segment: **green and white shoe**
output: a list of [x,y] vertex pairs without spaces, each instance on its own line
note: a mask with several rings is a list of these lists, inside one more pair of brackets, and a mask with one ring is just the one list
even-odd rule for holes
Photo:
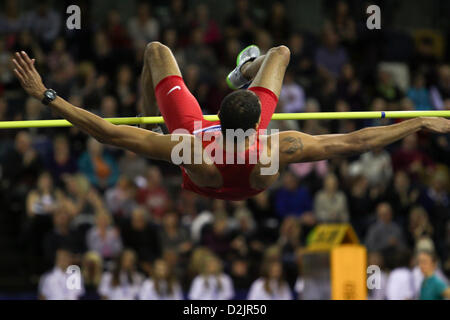
[[250,81],[243,76],[240,69],[247,62],[252,61],[259,57],[260,53],[260,49],[255,45],[250,45],[241,51],[238,56],[236,62],[236,68],[230,72],[226,79],[227,84],[231,89],[236,90],[241,88],[248,84]]

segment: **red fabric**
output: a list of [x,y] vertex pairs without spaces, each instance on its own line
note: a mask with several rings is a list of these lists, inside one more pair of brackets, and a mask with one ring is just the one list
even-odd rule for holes
[[[177,129],[184,129],[192,133],[197,130],[219,125],[221,121],[208,121],[203,119],[203,115],[200,107],[197,101],[187,88],[182,78],[178,76],[169,76],[161,80],[155,88],[157,102],[162,115],[168,128],[171,133]],[[247,160],[245,164],[215,164],[222,176],[224,185],[220,188],[206,188],[196,186],[182,167],[183,181],[183,188],[208,197],[229,200],[241,200],[255,195],[264,190],[256,190],[251,188],[250,183],[250,176],[255,164],[249,164]],[[261,104],[261,121],[258,129],[266,129],[271,119],[276,107],[278,100],[275,94],[266,88],[260,87],[253,87],[248,90],[252,91],[259,97]],[[254,151],[258,156],[260,152],[259,144],[255,143],[242,155],[233,155],[236,157],[244,157],[249,160],[249,155]],[[214,138],[210,141],[203,141],[203,148],[214,142]],[[201,128],[193,126],[197,120],[201,124]],[[213,135],[220,135],[220,130],[216,130]],[[226,154],[224,150],[224,159],[226,159]]]

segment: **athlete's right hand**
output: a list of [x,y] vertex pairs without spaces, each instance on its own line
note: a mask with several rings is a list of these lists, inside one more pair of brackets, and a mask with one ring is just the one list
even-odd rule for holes
[[428,118],[423,118],[424,124],[424,128],[436,133],[447,134],[445,133],[450,133],[450,120],[443,118],[438,118],[430,117]]
[[27,54],[23,51],[20,52],[22,53],[16,52],[15,57],[12,61],[13,61],[15,67],[14,70],[15,75],[16,75],[25,91],[30,95],[34,97],[39,100],[43,100],[43,95],[46,90],[41,78],[34,65],[36,59],[30,59]]

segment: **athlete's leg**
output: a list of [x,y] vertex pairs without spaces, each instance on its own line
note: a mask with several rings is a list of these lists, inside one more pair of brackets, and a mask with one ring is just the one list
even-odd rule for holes
[[147,47],[145,52],[143,72],[141,77],[143,93],[143,110],[145,116],[153,116],[158,115],[158,110],[160,111],[170,132],[182,128],[192,131],[194,126],[194,121],[202,121],[203,117],[201,109],[196,100],[186,87],[181,77],[181,73],[176,61],[172,53],[168,47],[158,42],[151,42]]
[[273,92],[278,98],[280,94],[285,72],[290,60],[290,50],[285,46],[278,46],[270,49],[266,55],[260,57],[252,62],[245,65],[241,69],[245,76],[252,78],[254,77],[250,87],[263,87]]
[[284,76],[290,57],[290,53],[288,48],[284,46],[281,46],[270,49],[266,55],[259,57],[253,61],[247,63],[242,66],[241,71],[245,77],[253,80],[248,90],[255,92],[254,93],[259,97],[261,104],[261,120],[259,125],[259,129],[266,129],[276,108],[282,85]]

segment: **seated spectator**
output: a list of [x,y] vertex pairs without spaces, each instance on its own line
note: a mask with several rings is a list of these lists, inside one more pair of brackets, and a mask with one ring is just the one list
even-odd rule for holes
[[380,69],[378,72],[378,76],[375,95],[385,100],[388,104],[392,105],[399,102],[404,96],[403,92],[401,90],[398,86],[394,81],[390,72],[386,70]]
[[105,190],[106,188],[111,187],[117,182],[118,176],[118,169],[115,161],[108,153],[104,152],[104,146],[93,138],[89,138],[87,145],[87,149],[80,158],[78,164],[80,171],[85,174],[93,186],[97,187],[101,190]]
[[418,261],[419,267],[424,277],[424,279],[420,287],[420,300],[439,300],[450,299],[450,287],[436,275],[437,263],[437,259],[436,255],[432,252],[427,251],[423,251],[418,254]]
[[389,153],[385,150],[380,148],[368,152],[361,155],[359,159],[350,165],[350,170],[352,175],[357,174],[361,174],[365,176],[372,187],[379,187],[383,188],[387,187],[392,178],[393,172],[391,160]]
[[232,233],[229,230],[227,217],[224,215],[216,215],[216,216],[212,224],[205,226],[202,232],[201,243],[203,245],[209,249],[223,259],[227,257],[231,250]]
[[369,251],[381,251],[390,247],[403,247],[403,234],[401,229],[396,223],[392,221],[392,209],[389,203],[384,202],[379,204],[376,209],[377,219],[375,223],[371,225],[368,231],[365,242],[366,246]]
[[57,208],[58,201],[62,198],[62,194],[53,187],[53,182],[51,176],[48,172],[44,172],[39,176],[36,189],[31,190],[26,197],[26,209],[28,220],[25,229],[26,244],[28,252],[28,256],[32,272],[41,272],[44,254],[42,245],[45,235],[52,230],[52,217]]
[[287,282],[284,281],[283,276],[283,268],[282,264],[278,261],[267,261],[262,268],[261,277],[256,280],[251,286],[248,295],[247,300],[292,300],[293,298],[290,288]]
[[233,283],[230,277],[222,271],[222,263],[215,255],[207,255],[202,262],[200,274],[193,279],[188,296],[190,300],[231,300],[234,295],[234,288]]
[[342,68],[349,60],[348,55],[346,49],[339,44],[339,38],[335,31],[331,28],[325,28],[323,32],[322,39],[322,45],[317,49],[315,57],[315,61],[318,67],[320,74],[325,78],[337,78],[341,72]]
[[326,176],[324,183],[324,188],[317,193],[314,200],[314,212],[316,217],[319,222],[332,223],[343,223],[349,221],[349,215],[347,205],[347,201],[346,197],[344,193],[338,189],[338,179],[334,174],[330,174]]
[[77,300],[83,295],[84,291],[83,286],[79,289],[75,288],[68,288],[67,283],[70,274],[66,273],[66,269],[72,264],[73,260],[72,253],[65,249],[60,249],[56,252],[55,261],[55,265],[53,269],[42,276],[39,283],[38,294],[39,299],[44,300]]
[[411,260],[411,256],[408,250],[399,250],[396,254],[395,260],[396,260],[393,270],[390,273],[387,279],[386,286],[386,294],[387,300],[410,300],[414,299],[414,289],[412,283],[412,272],[410,268]]
[[140,2],[138,6],[137,5],[136,15],[130,18],[128,22],[128,32],[131,37],[134,45],[136,47],[141,44],[146,44],[150,42],[158,39],[160,26],[158,20],[153,17],[149,3],[144,2]]
[[80,239],[78,231],[71,227],[72,213],[73,209],[69,202],[65,200],[60,200],[54,213],[53,214],[53,230],[52,230],[46,234],[43,240],[44,256],[47,262],[51,263],[55,260],[55,255],[58,249],[63,248],[69,249],[73,253],[79,253],[83,251],[85,242]]
[[120,175],[117,184],[105,192],[105,198],[106,206],[112,214],[116,220],[126,220],[130,218],[132,212],[137,205],[137,203],[135,200],[137,191],[134,182],[122,175]]
[[63,182],[62,179],[64,175],[68,174],[72,174],[76,173],[77,169],[77,164],[74,158],[72,157],[69,142],[66,136],[62,135],[56,136],[53,140],[53,151],[51,156],[48,162],[48,167],[50,171],[57,186],[62,186]]
[[159,233],[160,239],[160,243],[163,250],[174,250],[177,254],[181,255],[189,253],[192,248],[192,244],[190,239],[188,230],[187,230],[180,225],[178,215],[174,212],[170,211],[165,214],[162,223],[162,227]]
[[144,281],[140,290],[138,298],[141,300],[182,300],[183,296],[180,284],[178,282],[174,276],[171,272],[166,262],[161,259],[159,259],[154,262],[153,270],[151,278]]
[[280,227],[279,231],[280,235],[278,239],[277,244],[281,250],[282,260],[285,265],[287,271],[293,271],[295,263],[295,256],[298,249],[301,248],[302,242],[302,227],[300,223],[299,219],[291,216],[284,219]]
[[138,191],[137,199],[140,204],[146,207],[148,211],[156,221],[161,221],[164,214],[170,207],[170,200],[168,192],[164,185],[162,183],[162,176],[161,172],[159,168],[155,166],[152,166],[148,168],[146,175],[146,186]]
[[430,99],[430,95],[428,90],[426,87],[425,76],[421,73],[417,73],[413,78],[413,82],[411,87],[407,90],[407,96],[413,101],[416,110],[432,110],[433,108]]
[[120,173],[125,176],[132,181],[136,182],[136,178],[145,176],[147,165],[146,159],[126,149],[123,156],[119,160],[118,165]]
[[103,263],[102,259],[98,253],[93,251],[88,251],[83,255],[81,263],[82,265],[82,270],[84,290],[84,294],[79,298],[82,300],[98,300],[101,298],[98,291],[102,275],[103,269]]
[[286,113],[296,113],[303,112],[305,107],[305,93],[302,87],[294,81],[294,74],[289,71],[285,75],[285,79],[282,88],[280,96],[280,104],[282,107],[282,111]]
[[291,29],[291,24],[286,14],[286,5],[280,1],[277,1],[273,3],[270,13],[267,16],[266,22],[264,24],[265,29],[269,31],[273,38],[276,44],[281,44],[285,42],[290,33]]
[[412,206],[416,203],[418,199],[420,194],[420,190],[416,186],[411,183],[411,180],[407,174],[403,171],[397,171],[395,174],[393,184],[386,190],[386,194],[385,199],[392,205],[393,209],[397,216],[396,220],[403,224],[406,223],[406,218]]
[[124,245],[129,248],[133,249],[137,254],[138,259],[140,263],[140,267],[147,272],[151,270],[151,265],[155,259],[161,256],[162,251],[159,237],[158,236],[158,228],[149,222],[148,212],[142,207],[136,207],[132,212],[130,220],[124,224],[121,230]]
[[36,38],[43,44],[48,47],[50,46],[52,42],[56,39],[60,31],[62,22],[61,19],[61,15],[50,7],[50,3],[43,1],[45,2],[40,2],[34,10],[29,12],[25,19],[27,29],[31,31]]
[[111,272],[105,272],[102,276],[98,291],[102,298],[108,300],[133,300],[137,299],[144,277],[140,273],[136,271],[136,264],[137,260],[135,252],[128,249],[123,251],[117,260],[113,269]]
[[406,172],[411,178],[415,179],[423,177],[434,165],[432,159],[425,152],[421,151],[418,145],[418,138],[417,134],[411,134],[403,139],[401,143],[401,147],[394,151],[392,155],[392,160],[394,171],[402,170]]
[[450,97],[450,65],[441,65],[438,70],[438,76],[437,83],[431,87],[430,92],[432,104],[434,109],[441,110],[445,109],[445,103]]
[[96,224],[88,232],[86,236],[86,244],[88,249],[96,252],[100,254],[102,258],[108,260],[116,258],[121,252],[123,247],[121,237],[118,229],[113,226],[111,222],[111,217],[106,210],[99,210],[96,215]]
[[386,286],[388,275],[385,268],[383,255],[379,252],[368,252],[368,266],[374,266],[379,268],[380,272],[380,278],[375,280],[374,284],[378,284],[378,286],[368,288],[368,300],[386,300]]
[[410,244],[414,246],[423,238],[430,238],[433,234],[433,227],[430,222],[428,215],[424,208],[419,206],[416,206],[411,209],[409,213],[409,218],[408,233],[410,240]]
[[275,196],[275,209],[278,216],[281,219],[286,216],[291,215],[300,216],[307,213],[311,212],[312,208],[312,200],[310,195],[308,191],[305,187],[300,186],[298,179],[294,176],[292,172],[286,171],[282,178],[282,187],[276,191]]

